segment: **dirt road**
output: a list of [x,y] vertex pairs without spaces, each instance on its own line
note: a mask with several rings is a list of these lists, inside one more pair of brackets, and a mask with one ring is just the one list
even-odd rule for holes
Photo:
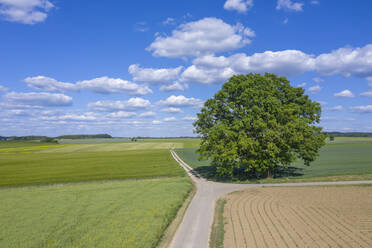
[[216,200],[223,195],[235,191],[257,187],[272,186],[305,186],[328,185],[363,184],[372,184],[372,181],[358,181],[336,182],[320,182],[273,184],[231,184],[212,182],[205,179],[194,173],[193,169],[181,160],[175,152],[171,149],[171,153],[173,157],[185,170],[196,185],[197,191],[186,212],[184,218],[177,231],[171,243],[170,247],[175,248],[207,248],[209,245],[209,240],[211,228],[213,220],[215,204]]

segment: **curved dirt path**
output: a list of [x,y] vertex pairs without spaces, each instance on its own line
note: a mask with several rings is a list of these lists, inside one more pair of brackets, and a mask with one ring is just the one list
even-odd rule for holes
[[372,180],[366,181],[325,182],[293,183],[271,184],[234,184],[220,183],[208,181],[195,173],[191,167],[181,160],[175,152],[171,149],[171,153],[174,159],[183,167],[195,184],[196,188],[196,193],[190,204],[180,225],[171,243],[170,247],[175,248],[207,248],[209,245],[209,240],[211,228],[213,220],[215,204],[216,200],[223,195],[234,191],[257,187],[270,186],[305,186],[328,185],[364,184],[372,184]]

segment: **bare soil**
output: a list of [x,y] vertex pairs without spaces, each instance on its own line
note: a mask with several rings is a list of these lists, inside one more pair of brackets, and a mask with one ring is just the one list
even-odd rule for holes
[[316,186],[318,187],[258,188],[232,193],[225,197],[227,201],[224,212],[225,226],[224,247],[303,247],[372,247],[372,187],[362,186]]

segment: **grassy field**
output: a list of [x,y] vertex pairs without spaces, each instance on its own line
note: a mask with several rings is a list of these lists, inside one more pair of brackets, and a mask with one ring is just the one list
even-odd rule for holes
[[182,143],[182,140],[154,140],[141,142],[77,144],[51,144],[32,142],[0,142],[0,186],[17,186],[84,181],[99,180],[126,179],[152,178],[157,177],[184,176],[184,172],[173,159],[169,152],[170,148],[189,146],[198,141],[189,139]]
[[63,144],[18,141],[14,142],[4,141],[0,144],[0,247],[155,247],[159,242],[164,232],[193,187],[185,172],[173,159],[169,152],[169,148],[194,146],[199,140],[170,140],[148,140],[136,142],[115,142]]
[[125,247],[142,248],[155,247],[167,226],[172,219],[192,188],[190,181],[185,176],[176,178],[141,180],[135,181],[95,182],[20,188],[6,188],[0,189],[0,247]]
[[[297,181],[331,180],[349,180],[372,179],[372,138],[339,138],[337,137],[335,141],[324,146],[321,150],[318,159],[309,166],[305,166],[300,160],[294,163],[289,170],[284,171],[280,176],[280,178],[259,180],[263,183]],[[196,148],[185,148],[181,149],[176,149],[177,154],[187,163],[203,173],[207,176],[213,177],[213,172],[208,167],[210,163],[209,161],[200,161],[197,159]]]

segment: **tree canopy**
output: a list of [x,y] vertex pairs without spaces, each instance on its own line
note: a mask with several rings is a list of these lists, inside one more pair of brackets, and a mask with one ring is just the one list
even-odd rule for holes
[[239,75],[231,77],[213,97],[205,102],[204,106],[198,114],[198,119],[194,124],[196,132],[201,136],[201,144],[199,149],[200,157],[211,159],[213,165],[217,167],[217,172],[223,176],[232,176],[237,173],[242,173],[247,176],[260,177],[270,177],[280,167],[287,167],[298,158],[302,159],[307,166],[316,159],[319,149],[324,145],[327,134],[322,132],[322,128],[315,125],[320,122],[321,108],[319,103],[313,101],[305,94],[303,89],[291,86],[289,81],[284,77],[279,77],[274,74],[265,73],[265,75],[255,74]]

